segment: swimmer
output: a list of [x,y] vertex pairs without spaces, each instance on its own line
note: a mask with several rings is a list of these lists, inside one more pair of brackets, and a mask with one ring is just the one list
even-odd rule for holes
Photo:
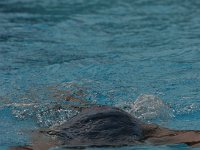
[[[47,150],[53,147],[74,148],[101,147],[120,147],[124,146],[145,145],[158,145],[177,144],[181,143],[186,144],[193,147],[200,147],[200,131],[190,130],[175,130],[162,127],[158,125],[152,124],[147,124],[139,120],[121,109],[115,107],[107,106],[89,105],[86,107],[73,107],[81,112],[62,124],[57,126],[51,127],[48,129],[41,129],[33,133],[32,138],[32,145],[28,146],[11,147],[10,150]],[[75,98],[68,98],[69,101],[73,101]],[[75,99],[77,101],[84,104],[81,100]]]

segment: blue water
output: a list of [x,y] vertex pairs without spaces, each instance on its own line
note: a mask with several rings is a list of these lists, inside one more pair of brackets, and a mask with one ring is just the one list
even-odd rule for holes
[[[76,113],[68,109],[61,112],[55,112],[52,107],[58,103],[65,103],[64,98],[70,92],[79,98],[82,98],[93,103],[112,105],[119,105],[128,102],[133,102],[142,94],[149,94],[157,96],[173,110],[173,116],[157,122],[157,118],[160,114],[151,118],[150,122],[161,124],[164,126],[176,129],[200,129],[200,35],[199,31],[200,25],[200,1],[194,0],[189,1],[185,0],[70,0],[0,0],[0,121],[0,149],[5,149],[9,146],[16,145],[30,144],[30,130],[50,126],[61,121],[68,115],[72,115]],[[133,149],[137,150],[144,149],[189,149],[187,146],[183,145],[151,147],[153,146],[119,148],[129,150]],[[19,104],[30,104],[30,106],[23,106]]]

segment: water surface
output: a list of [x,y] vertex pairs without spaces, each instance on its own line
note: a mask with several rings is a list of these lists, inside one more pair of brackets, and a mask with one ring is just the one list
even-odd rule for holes
[[[174,110],[172,117],[159,123],[165,126],[177,129],[200,129],[200,48],[200,36],[199,32],[200,24],[200,1],[172,0],[159,1],[155,0],[63,0],[57,1],[51,0],[0,0],[0,120],[0,148],[5,150],[7,146],[25,144],[30,143],[28,132],[32,129],[49,126],[62,120],[66,117],[75,114],[70,110],[64,110],[57,114],[52,107],[58,103],[65,103],[64,98],[70,90],[74,95],[78,95],[89,101],[100,104],[115,105],[128,102],[134,102],[139,95],[144,94],[150,94],[158,96]],[[175,146],[147,147],[135,147],[134,149],[188,149],[185,145],[176,145]],[[17,106],[16,103],[34,104],[30,106]],[[156,122],[156,117],[149,121]],[[133,149],[132,146],[124,149]]]

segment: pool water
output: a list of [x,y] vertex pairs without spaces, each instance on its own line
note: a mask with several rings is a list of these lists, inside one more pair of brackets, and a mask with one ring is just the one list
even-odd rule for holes
[[[55,124],[59,124],[77,113],[69,108],[58,111],[54,109],[57,104],[66,105],[66,96],[72,95],[93,103],[120,106],[131,103],[145,95],[155,96],[170,112],[167,118],[161,118],[163,112],[159,110],[161,105],[155,100],[153,104],[154,109],[149,108],[147,102],[145,109],[148,113],[140,112],[146,122],[157,123],[170,128],[179,129],[200,129],[200,35],[199,31],[200,25],[200,1],[172,0],[161,1],[157,0],[58,0],[0,0],[0,120],[0,149],[4,150],[11,146],[29,144],[31,131],[42,127],[48,127]],[[169,149],[190,149],[185,145],[179,144],[154,147],[150,146],[138,147],[130,147],[118,148],[127,150],[154,149],[158,150]]]

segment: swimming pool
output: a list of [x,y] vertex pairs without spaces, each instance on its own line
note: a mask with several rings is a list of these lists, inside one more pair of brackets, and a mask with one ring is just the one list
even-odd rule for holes
[[[53,111],[52,107],[58,103],[65,103],[64,98],[71,90],[74,95],[78,95],[91,102],[110,105],[118,105],[135,101],[142,94],[149,94],[157,96],[173,110],[172,116],[157,122],[157,118],[161,113],[154,116],[149,120],[144,117],[144,120],[161,124],[167,127],[178,129],[200,129],[200,91],[200,40],[199,27],[200,27],[199,10],[200,2],[196,1],[172,0],[159,1],[157,0],[94,0],[89,1],[85,0],[62,0],[58,1],[48,0],[0,0],[0,7],[0,120],[0,149],[5,149],[9,146],[14,145],[28,144],[30,141],[29,137],[30,131],[42,127],[50,126],[64,120],[64,118],[76,114],[71,110],[63,110],[60,112]],[[134,149],[190,149],[184,145],[174,145],[172,146],[150,147],[134,147]],[[128,147],[123,149],[133,149],[133,147]]]

